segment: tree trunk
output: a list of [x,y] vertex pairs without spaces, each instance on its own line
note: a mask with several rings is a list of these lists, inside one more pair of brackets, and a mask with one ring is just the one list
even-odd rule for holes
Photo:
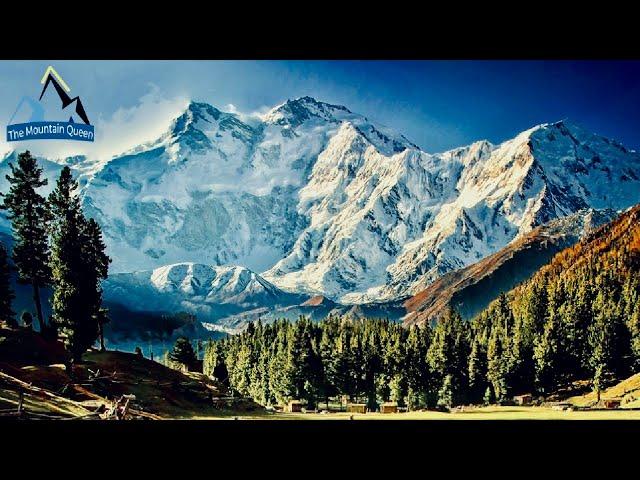
[[66,372],[71,379],[75,378],[73,376],[73,362],[74,364],[73,358],[72,358],[64,362]]
[[99,329],[100,347],[100,351],[103,352],[106,350],[104,343],[104,324],[101,322],[99,322]]
[[40,329],[40,334],[44,334],[45,325],[43,317],[39,288],[35,279],[32,280],[33,296],[34,302],[36,309],[36,313]]

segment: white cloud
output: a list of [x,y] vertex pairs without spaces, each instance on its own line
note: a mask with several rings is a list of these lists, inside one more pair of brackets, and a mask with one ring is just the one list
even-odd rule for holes
[[136,146],[156,139],[165,132],[171,121],[184,111],[188,104],[189,100],[181,97],[170,99],[163,98],[160,89],[156,86],[150,83],[150,90],[147,94],[140,98],[137,104],[129,108],[119,108],[108,120],[100,117],[96,126],[96,139],[91,156],[92,158],[105,159],[130,149]]
[[248,124],[252,125],[258,123],[263,120],[265,115],[273,108],[271,107],[263,106],[253,111],[247,112],[243,112],[238,109],[234,104],[230,103],[223,108],[225,112],[237,115],[240,120]]
[[235,105],[231,103],[230,103],[225,106],[225,111],[229,113],[235,114],[239,114],[240,113]]

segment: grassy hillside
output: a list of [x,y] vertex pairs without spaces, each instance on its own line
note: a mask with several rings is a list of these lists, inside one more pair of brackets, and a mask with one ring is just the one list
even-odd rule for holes
[[130,407],[137,418],[190,418],[194,416],[214,416],[224,417],[242,412],[259,411],[259,407],[251,401],[228,399],[230,393],[220,384],[199,373],[184,373],[137,355],[128,353],[108,351],[104,352],[90,351],[83,355],[82,363],[74,365],[72,377],[61,362],[65,359],[60,350],[61,345],[57,342],[43,341],[39,334],[23,329],[5,328],[0,329],[0,411],[17,409],[21,390],[24,395],[24,409],[30,414],[68,418],[88,416],[97,409],[111,406],[113,400],[125,395],[136,395]]
[[[636,408],[640,409],[640,373],[632,376],[620,382],[601,392],[601,399],[621,399],[621,408]],[[568,398],[569,402],[577,406],[584,406],[593,405],[597,400],[596,392],[591,392],[587,394]]]

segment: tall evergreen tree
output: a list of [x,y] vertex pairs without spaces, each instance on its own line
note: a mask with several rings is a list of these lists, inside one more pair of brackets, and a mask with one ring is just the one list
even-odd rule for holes
[[59,327],[64,340],[75,361],[79,361],[81,356],[94,342],[100,336],[102,349],[104,349],[103,326],[108,321],[107,312],[102,307],[102,295],[101,280],[106,278],[110,259],[106,254],[99,225],[93,219],[85,220],[77,193],[78,185],[72,175],[70,168],[65,166],[62,170],[49,199],[51,218],[50,228],[52,241],[51,267],[54,289],[52,301],[54,323]]
[[81,235],[83,243],[80,251],[82,259],[81,278],[81,285],[89,322],[93,325],[97,326],[101,347],[104,351],[104,325],[109,322],[108,310],[102,307],[103,298],[102,281],[107,278],[111,258],[107,256],[100,225],[91,217],[88,221],[83,221]]
[[[277,335],[275,340],[271,349],[271,360],[269,363],[269,388],[278,403],[283,404],[292,399],[296,393],[293,385],[292,376],[292,362],[289,357],[290,351],[289,347],[290,335],[289,323],[280,321],[275,324],[277,331]],[[231,360],[226,363],[231,364]]]
[[333,396],[337,394],[337,390],[335,386],[338,373],[336,367],[337,365],[335,351],[336,347],[335,342],[335,330],[337,325],[332,317],[325,321],[325,325],[322,329],[321,339],[319,345],[320,360],[322,365],[322,384],[321,393],[328,409],[329,401],[329,397]]
[[599,383],[603,384],[612,377],[623,377],[628,375],[632,363],[631,354],[632,345],[628,328],[621,319],[621,314],[611,292],[605,292],[601,289],[595,298],[593,306],[594,318],[589,330],[589,343],[591,350],[590,364],[594,378],[597,374]]
[[50,226],[52,242],[50,264],[54,289],[52,298],[53,322],[60,331],[66,346],[75,361],[79,361],[82,354],[94,342],[98,332],[97,325],[92,322],[87,306],[87,300],[85,296],[82,272],[85,260],[81,254],[85,241],[83,233],[85,221],[81,211],[79,200],[74,193],[77,185],[71,174],[69,167],[64,167],[56,183],[56,187],[49,196],[49,204],[52,217]]
[[458,404],[464,401],[468,383],[468,358],[470,350],[468,324],[463,321],[459,313],[450,307],[437,324],[434,330],[433,338],[427,356],[431,371],[438,375],[439,385],[442,386],[447,376],[449,376],[447,388],[451,391],[454,404]]
[[535,368],[535,377],[538,390],[543,393],[548,394],[557,384],[560,353],[559,348],[561,329],[559,317],[556,306],[558,304],[554,301],[555,295],[555,290],[550,291],[550,298],[547,316],[542,333],[536,338],[534,350]]
[[15,295],[11,286],[10,271],[10,266],[8,260],[8,254],[4,245],[0,242],[0,320],[6,321],[9,325],[16,326],[15,313],[12,308],[12,302],[15,297]]
[[427,354],[429,346],[430,336],[430,328],[426,326],[422,328],[415,326],[410,329],[406,342],[406,369],[405,373],[407,381],[407,403],[410,409],[424,408],[429,402],[431,394],[432,384],[431,372],[427,360]]
[[487,349],[487,378],[491,385],[494,395],[496,401],[504,401],[507,397],[508,392],[507,373],[508,351],[504,346],[507,342],[506,335],[504,328],[499,322],[493,326]]
[[18,271],[18,282],[32,285],[33,297],[40,331],[44,333],[46,325],[43,315],[41,302],[40,289],[48,285],[50,281],[50,270],[48,262],[49,252],[47,233],[47,226],[49,219],[49,214],[45,198],[36,191],[47,184],[47,179],[42,178],[42,169],[37,164],[37,160],[27,151],[18,155],[18,162],[17,167],[10,163],[11,174],[5,177],[10,184],[10,191],[5,194],[0,208],[8,211],[7,217],[11,220],[15,243],[13,247],[13,259]]
[[469,381],[469,399],[472,401],[479,401],[482,399],[487,387],[486,375],[487,371],[487,354],[479,338],[474,336],[469,357],[468,377]]
[[184,365],[189,368],[195,363],[196,359],[195,353],[192,345],[188,338],[181,336],[176,341],[172,349],[168,354],[168,358],[173,362],[179,363]]

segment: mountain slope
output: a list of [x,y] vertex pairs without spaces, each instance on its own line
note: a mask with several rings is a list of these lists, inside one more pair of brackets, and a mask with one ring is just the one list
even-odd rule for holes
[[518,391],[537,389],[546,395],[573,382],[586,381],[596,390],[627,377],[640,369],[640,237],[640,204],[630,209],[611,222],[591,232],[577,244],[563,250],[525,282],[498,298],[473,319],[470,326],[473,340],[472,351],[474,374],[484,375],[498,396],[507,393],[509,388]]
[[[538,322],[548,321],[550,317],[543,315],[529,304],[534,303],[549,310],[553,307],[554,319],[568,322],[592,321],[604,313],[603,320],[625,319],[629,321],[629,326],[636,334],[640,334],[640,309],[637,300],[640,289],[640,205],[631,208],[612,221],[590,232],[576,244],[562,250],[530,278],[507,293],[508,305],[516,321],[525,317],[532,317]],[[475,318],[490,317],[500,305],[498,301],[494,301]]]
[[404,305],[408,312],[404,319],[405,325],[420,324],[436,320],[443,314],[447,306],[452,305],[466,319],[470,319],[476,315],[501,293],[510,290],[533,274],[541,267],[551,260],[555,254],[579,241],[582,237],[601,225],[610,221],[617,215],[612,210],[586,210],[545,224],[518,238],[499,251],[470,266],[445,274],[422,291],[406,300]]

